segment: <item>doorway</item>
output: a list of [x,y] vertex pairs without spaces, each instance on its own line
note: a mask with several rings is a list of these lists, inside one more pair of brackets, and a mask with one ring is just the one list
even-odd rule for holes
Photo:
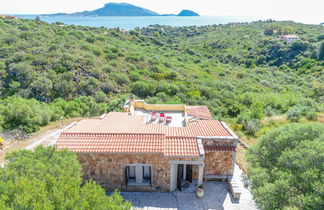
[[192,173],[193,169],[192,165],[186,164],[178,164],[177,171],[177,189],[181,191],[183,188],[187,188],[192,182]]

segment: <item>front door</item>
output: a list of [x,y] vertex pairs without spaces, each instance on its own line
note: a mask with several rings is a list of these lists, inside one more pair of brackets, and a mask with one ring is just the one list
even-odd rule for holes
[[186,180],[191,183],[192,183],[192,174],[193,166],[191,165],[186,165]]
[[178,164],[178,166],[177,170],[178,168],[177,173],[177,187],[181,192],[181,187],[182,183],[181,182],[183,175],[183,164]]

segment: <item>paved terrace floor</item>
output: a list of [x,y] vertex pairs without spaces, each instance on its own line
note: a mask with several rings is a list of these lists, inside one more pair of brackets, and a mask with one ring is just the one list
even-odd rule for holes
[[191,210],[205,210],[210,209],[223,210],[252,210],[257,209],[252,196],[249,190],[244,187],[242,179],[242,172],[237,165],[235,169],[238,184],[241,189],[242,194],[240,199],[238,200],[233,199],[229,192],[229,188],[227,184],[223,182],[217,181],[212,181],[204,182],[204,186],[205,196],[199,199],[196,196],[196,186],[193,185],[188,188],[182,190],[171,193],[163,192],[123,192],[121,193],[125,200],[131,201],[135,209],[147,209],[151,210],[160,209],[168,209]]

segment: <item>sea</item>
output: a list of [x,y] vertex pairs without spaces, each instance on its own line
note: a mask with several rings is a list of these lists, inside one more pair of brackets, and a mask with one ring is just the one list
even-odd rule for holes
[[[160,24],[158,25],[179,26],[197,26],[219,24],[224,24],[236,22],[250,22],[260,20],[255,18],[232,16],[199,16],[189,17],[167,16],[161,16],[129,17],[111,16],[107,17],[91,16],[79,16],[81,17],[73,16],[40,16],[40,20],[50,23],[62,22],[62,23],[70,25],[74,25],[95,27],[118,28],[126,30],[130,30],[138,27],[142,28],[151,25]],[[38,15],[16,15],[17,17],[27,19],[35,19]]]

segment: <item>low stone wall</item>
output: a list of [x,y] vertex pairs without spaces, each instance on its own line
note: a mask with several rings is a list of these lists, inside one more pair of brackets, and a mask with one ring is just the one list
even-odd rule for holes
[[233,175],[233,152],[212,151],[211,151],[205,151],[205,163],[204,174],[213,175]]
[[147,104],[146,102],[142,101],[134,101],[130,104],[134,106],[132,107],[139,109],[139,108],[144,109],[148,111],[185,111],[185,105],[181,104]]
[[[170,158],[165,157],[161,154],[91,154],[79,153],[78,156],[79,161],[82,165],[84,177],[85,180],[93,180],[102,186],[108,191],[112,191],[116,189],[123,191],[169,191],[170,177],[170,166],[169,162]],[[152,179],[153,179],[152,187],[150,186],[126,186],[125,173],[124,169],[126,164],[148,164],[152,165],[153,169]],[[187,158],[188,159],[176,159],[179,160],[192,160]]]

